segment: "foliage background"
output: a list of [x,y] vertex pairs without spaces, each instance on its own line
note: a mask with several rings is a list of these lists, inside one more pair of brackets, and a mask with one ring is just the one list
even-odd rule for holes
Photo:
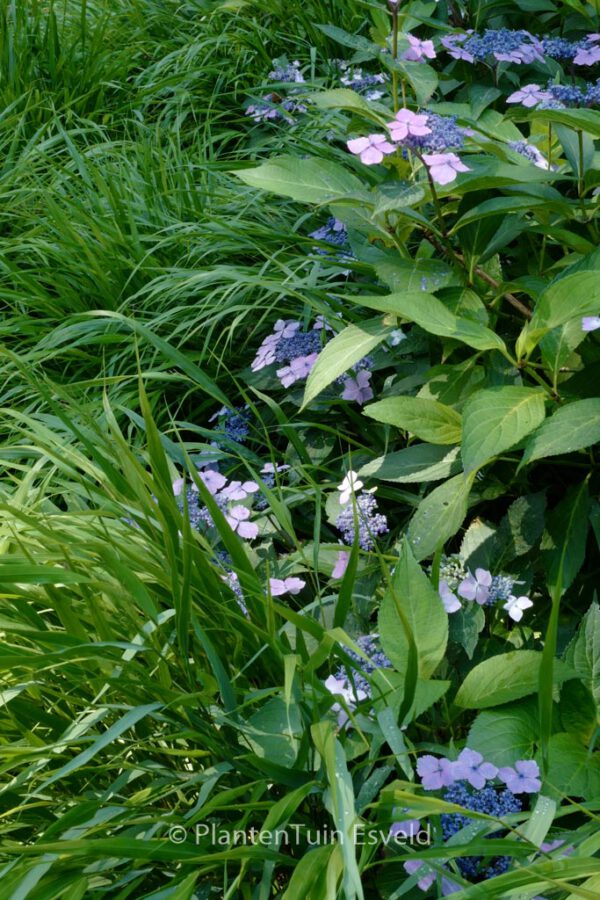
[[[469,494],[434,495],[431,482],[379,479],[378,493],[393,525],[390,537],[340,583],[331,580],[338,538],[325,503],[350,465],[358,470],[411,444],[399,419],[372,418],[324,393],[301,409],[303,396],[273,396],[270,383],[249,377],[249,362],[276,319],[341,314],[338,329],[375,320],[382,339],[397,322],[415,321],[408,350],[376,398],[385,402],[440,380],[427,396],[461,412],[474,390],[519,387],[555,416],[561,402],[597,402],[598,339],[579,340],[581,315],[598,314],[596,111],[554,126],[554,156],[561,167],[556,188],[497,148],[520,126],[547,134],[536,114],[513,115],[495,98],[483,109],[491,142],[469,191],[442,197],[453,241],[466,260],[470,282],[445,284],[452,314],[498,336],[512,355],[520,334],[527,365],[515,368],[502,352],[437,331],[385,297],[410,296],[411,276],[436,273],[436,252],[398,223],[409,265],[387,276],[369,234],[378,222],[357,226],[351,275],[314,257],[309,233],[327,213],[251,179],[263,160],[316,155],[351,172],[376,193],[379,180],[348,159],[342,139],[365,125],[337,102],[312,109],[288,128],[257,128],[243,112],[265,90],[273,58],[299,59],[312,90],[332,88],[340,43],[327,24],[381,45],[389,22],[381,3],[309,1],[291,10],[287,3],[66,0],[53,4],[1,0],[0,109],[1,472],[0,477],[0,696],[1,898],[145,897],[423,896],[402,867],[408,853],[332,846],[295,852],[260,844],[221,849],[191,838],[195,823],[211,821],[228,830],[276,827],[295,820],[314,828],[360,820],[387,828],[398,805],[438,820],[443,807],[413,789],[416,751],[443,753],[462,746],[547,759],[544,798],[521,841],[503,838],[517,862],[512,872],[456,896],[598,896],[600,764],[595,745],[598,728],[600,619],[594,593],[598,569],[597,407],[585,411],[591,437],[520,466],[524,434],[477,459],[480,438],[471,438]],[[268,493],[269,544],[251,552],[222,524],[220,537],[243,587],[249,619],[221,577],[210,539],[193,531],[173,496],[172,482],[215,437],[208,418],[224,403],[249,403],[255,420],[247,446],[222,445],[221,463],[250,477],[266,461],[291,463],[294,476]],[[502,560],[536,595],[535,614],[521,629],[497,617],[467,654],[469,622],[450,637],[423,572],[439,564],[440,540],[474,564]],[[345,650],[356,636],[374,630],[378,608],[390,628],[397,677],[374,709],[359,712],[352,728],[338,732],[324,678],[339,665],[356,666]],[[453,18],[476,27],[529,27],[532,15],[549,32],[597,29],[597,10],[587,4],[529,0],[446,6],[415,2],[410,15],[434,32]],[[265,578],[301,572],[308,586],[300,599],[265,596]],[[576,849],[569,857],[535,852],[551,828]],[[472,113],[494,81],[487,72],[465,89]],[[453,74],[441,71],[436,103],[455,102]],[[454,852],[485,853],[485,823]],[[316,371],[326,390],[340,361],[333,350]],[[536,312],[531,326],[502,297],[516,294]],[[503,656],[485,691],[478,666]],[[585,129],[585,166],[571,148],[572,135]],[[167,839],[173,824],[191,830],[184,845]],[[431,197],[424,197],[423,214],[436,227]],[[522,169],[512,181],[498,162]],[[513,652],[534,653],[513,669]],[[488,219],[477,206],[496,202]],[[439,846],[420,858],[439,860]]]

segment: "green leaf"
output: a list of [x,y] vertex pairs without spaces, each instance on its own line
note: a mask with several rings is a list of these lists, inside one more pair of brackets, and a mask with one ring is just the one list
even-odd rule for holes
[[480,606],[475,603],[467,603],[459,610],[449,616],[449,639],[461,645],[471,660],[478,642],[479,636],[485,625],[485,614]]
[[493,349],[506,351],[505,345],[501,338],[492,331],[481,324],[455,316],[442,302],[432,295],[425,292],[395,293],[383,297],[357,296],[348,297],[352,302],[415,322],[429,333],[457,340],[479,350]]
[[600,441],[600,399],[593,398],[580,400],[561,407],[536,430],[526,444],[521,466],[536,459],[572,452],[586,448]]
[[139,722],[163,706],[162,702],[153,702],[153,703],[132,708],[94,740],[92,744],[78,754],[57,770],[39,786],[34,795],[44,791],[52,784],[79,768],[86,765],[102,750],[118,740],[124,732],[132,728]]
[[505,386],[482,390],[472,395],[465,404],[463,415],[463,433],[462,456],[466,473],[476,470],[496,456],[512,448],[543,421],[545,413],[543,393],[539,390],[515,386]]
[[405,618],[414,638],[418,656],[418,673],[421,678],[429,678],[434,672],[444,656],[448,635],[448,618],[439,595],[416,561],[407,544],[403,542],[400,557],[394,571],[390,588],[386,592],[379,611],[378,628],[383,649],[398,672],[406,675],[409,643],[404,622],[399,610]]
[[568,733],[559,733],[551,736],[549,744],[549,767],[547,777],[548,785],[565,794],[576,797],[582,797],[587,800],[597,800],[600,796],[600,752],[589,752],[575,735]]
[[531,319],[524,327],[518,339],[516,347],[518,357],[530,353],[548,331],[563,325],[572,320],[587,316],[600,314],[600,280],[598,268],[591,270],[577,271],[559,278],[550,285],[540,296]]
[[449,449],[444,445],[418,444],[376,459],[362,467],[359,471],[359,475],[371,477],[380,480],[401,483],[420,483],[445,479],[460,470],[460,463],[459,458],[460,448],[456,447]]
[[578,178],[583,177],[593,163],[595,149],[593,140],[588,134],[582,134],[583,164],[583,171],[580,173],[580,155],[579,140],[577,132],[562,125],[555,125],[555,132],[558,138],[573,172]]
[[461,438],[461,416],[455,410],[436,401],[406,396],[398,396],[384,399],[369,405],[363,410],[364,414],[380,422],[392,425],[433,444],[457,444]]
[[540,848],[554,820],[557,809],[557,805],[556,801],[540,793],[537,798],[528,820],[523,827],[519,829],[525,838],[536,845]]
[[460,557],[464,566],[472,571],[478,567],[489,569],[495,567],[497,546],[497,529],[476,517],[469,525],[463,537],[460,548]]
[[481,753],[485,759],[497,766],[513,766],[517,760],[531,758],[537,739],[539,722],[537,705],[533,698],[519,703],[508,704],[497,709],[483,711],[478,714],[470,729],[467,742],[468,747]]
[[335,871],[341,867],[337,865],[338,857],[341,865],[341,856],[338,843],[331,843],[309,849],[298,861],[293,871],[285,892],[285,900],[304,900],[308,897],[315,897],[326,896],[328,880],[333,868],[332,863],[336,863]]
[[436,550],[459,530],[466,516],[468,498],[475,475],[474,472],[465,477],[462,473],[450,479],[435,489],[421,501],[409,524],[407,535],[412,550],[417,560],[422,560],[434,554]]
[[343,167],[331,161],[314,158],[279,157],[269,160],[258,167],[233,171],[232,174],[250,186],[264,190],[302,202],[322,204],[350,196],[360,196],[365,193],[362,182]]
[[[438,85],[438,77],[436,72],[432,67],[427,64],[410,61],[398,61],[396,64],[400,71],[408,81],[415,95],[416,100],[419,105],[426,104],[436,90]],[[386,56],[381,59],[385,62]]]
[[[480,663],[469,672],[462,684],[455,698],[455,704],[464,708],[477,709],[488,708],[513,701],[537,692],[542,653],[538,651],[528,650],[519,650],[494,656]],[[569,667],[557,660],[554,667],[554,682],[559,683],[573,677],[574,673]]]
[[350,325],[325,345],[307,379],[302,408],[306,406],[338,377],[351,369],[353,365],[379,345],[389,334],[391,330],[380,318],[357,325]]
[[563,110],[546,109],[542,110],[532,110],[529,114],[529,118],[534,119],[542,119],[548,122],[556,123],[568,126],[576,130],[581,130],[595,137],[600,137],[600,113],[594,110],[588,109],[567,109]]
[[547,576],[547,581],[551,594],[558,588],[562,594],[573,582],[584,561],[588,528],[589,494],[586,480],[578,485],[573,485],[567,492],[565,496],[547,517],[546,529],[541,542],[542,560]]
[[380,54],[380,48],[376,44],[361,36],[350,33],[337,26],[326,24],[315,24],[320,31],[341,45],[352,49],[361,50],[361,59],[366,59],[364,52],[371,52],[374,57]]
[[563,730],[576,735],[579,741],[587,747],[592,741],[600,720],[598,707],[588,687],[579,679],[574,679],[565,683],[561,689],[559,712]]
[[485,156],[480,157],[470,156],[463,160],[469,168],[468,172],[460,173],[455,181],[445,187],[438,187],[439,195],[452,194],[462,195],[469,192],[522,184],[533,183],[537,184],[543,181],[549,181],[556,177],[553,173],[546,172],[529,164],[513,164]]
[[362,96],[355,91],[347,88],[338,88],[311,94],[311,103],[321,109],[348,109],[360,113],[366,117],[377,122],[382,121],[381,117],[374,114],[372,107]]
[[335,825],[343,859],[343,893],[347,900],[363,900],[363,893],[359,871],[356,859],[356,842],[353,838],[353,831],[356,819],[355,802],[353,783],[347,765],[343,747],[337,738],[330,722],[321,722],[312,726],[311,730],[316,748],[324,762],[328,785],[328,803]]
[[[425,195],[425,191],[420,185],[407,182],[385,182],[379,185],[377,190],[373,192],[375,207],[373,215],[377,216],[387,212],[405,209],[421,202]],[[412,261],[401,260],[409,264],[413,268]],[[415,260],[415,265],[425,261]]]
[[580,319],[574,319],[555,329],[550,330],[540,341],[540,349],[544,364],[551,375],[553,383],[558,384],[561,368],[568,366],[569,362],[573,358],[575,349],[584,341],[587,335],[582,328]]
[[119,313],[101,310],[93,312],[85,315],[98,318],[116,320],[124,327],[142,337],[155,347],[165,359],[169,361],[183,372],[204,391],[222,404],[229,405],[230,401],[215,383],[190,359],[190,355],[181,351],[159,336],[150,328],[132,318]]
[[372,674],[371,679],[373,687],[373,699],[375,712],[389,710],[393,712],[393,721],[399,721],[401,726],[406,725],[420,717],[423,713],[437,702],[450,688],[451,682],[439,679],[418,679],[415,692],[413,704],[400,721],[399,714],[405,698],[405,675],[389,669],[376,669]]
[[298,754],[299,740],[302,734],[302,723],[297,703],[286,704],[282,697],[275,697],[270,700],[250,718],[247,724],[239,727],[257,755],[282,765],[292,768]]
[[473,118],[477,119],[488,106],[501,96],[501,92],[498,88],[487,85],[472,83],[469,89],[469,99],[472,112]]
[[567,663],[574,668],[582,682],[589,690],[596,705],[598,722],[600,722],[600,607],[597,602],[593,602],[581,622],[577,635],[569,647],[565,658]]
[[545,521],[546,498],[543,492],[528,494],[517,498],[509,507],[498,528],[496,538],[496,566],[498,567],[530,551],[535,545],[543,532]]
[[456,232],[470,224],[479,222],[483,218],[491,216],[495,216],[500,213],[505,214],[517,211],[521,209],[530,210],[538,206],[548,206],[548,201],[542,198],[537,199],[530,197],[511,197],[498,197],[486,200],[470,209],[463,215],[453,227],[452,232]]
[[[441,260],[431,259],[420,259],[412,260],[404,259],[395,254],[386,254],[375,263],[375,270],[378,278],[394,293],[420,292],[430,290],[436,290],[456,282],[456,277],[451,267]],[[353,297],[354,302],[360,302],[360,298]]]

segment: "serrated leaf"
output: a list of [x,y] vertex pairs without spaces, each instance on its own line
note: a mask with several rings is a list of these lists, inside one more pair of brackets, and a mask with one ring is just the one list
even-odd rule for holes
[[496,549],[496,566],[503,565],[516,557],[523,555],[531,550],[540,538],[544,528],[545,520],[546,498],[543,492],[519,496],[510,506],[500,524],[497,532]]
[[[507,703],[537,692],[539,683],[539,673],[542,657],[542,652],[530,650],[518,650],[486,659],[471,670],[464,680],[455,698],[456,705],[472,709],[483,709]],[[566,665],[556,659],[554,669],[554,680],[557,684],[572,677],[576,674]]]
[[373,114],[372,106],[359,94],[355,91],[348,88],[338,88],[315,93],[311,94],[311,101],[317,108],[324,109],[349,109],[358,112],[375,121],[379,121],[379,117]]
[[425,191],[420,185],[403,182],[386,182],[378,186],[377,190],[373,192],[373,199],[375,203],[375,207],[373,215],[377,216],[390,211],[399,210],[406,208],[421,202],[425,195]]
[[461,473],[436,488],[421,501],[409,524],[407,535],[412,550],[417,560],[422,560],[432,555],[440,545],[456,534],[466,517],[468,497],[476,473],[466,476]]
[[399,61],[396,64],[409,83],[415,95],[418,104],[423,105],[429,100],[436,90],[438,85],[438,76],[435,70],[427,64],[421,62]]
[[600,719],[600,607],[597,602],[593,602],[585,615],[579,627],[578,633],[567,651],[566,660],[575,670],[583,683],[589,690],[596,705],[598,722]]
[[512,448],[543,421],[545,413],[543,393],[539,390],[515,386],[505,386],[479,391],[471,396],[465,404],[463,415],[463,434],[462,455],[465,471],[469,472],[477,469],[501,453]]
[[256,168],[237,170],[231,173],[248,185],[302,202],[309,203],[324,204],[334,200],[351,196],[359,197],[365,193],[362,182],[339,164],[326,160],[311,158],[280,157],[269,160]]
[[456,447],[449,449],[444,445],[418,444],[376,459],[362,467],[359,471],[359,475],[366,476],[385,481],[401,483],[420,483],[445,479],[460,470],[461,464],[459,458],[460,448]]
[[392,425],[433,444],[457,444],[461,438],[461,416],[455,410],[436,401],[407,396],[387,398],[369,405],[363,410],[364,414],[377,421]]
[[452,229],[453,233],[458,231],[468,225],[478,222],[483,218],[491,216],[497,216],[499,213],[506,214],[520,210],[520,209],[529,210],[538,206],[547,206],[548,201],[542,198],[538,199],[530,197],[512,197],[499,197],[486,200],[467,211],[458,221]]
[[600,399],[584,399],[569,404],[560,408],[537,429],[527,442],[521,466],[536,459],[572,452],[586,448],[600,441]]
[[316,28],[343,46],[362,51],[363,52],[372,52],[374,58],[380,53],[380,48],[375,44],[366,38],[356,34],[352,34],[337,26],[326,24],[316,24]]
[[[375,263],[375,269],[378,279],[385,283],[392,292],[405,294],[409,292],[436,290],[456,282],[456,275],[448,264],[441,260],[431,259],[406,260],[396,256],[392,258],[388,256]],[[352,298],[355,302],[359,302],[358,298]]]
[[540,342],[540,350],[544,364],[549,371],[554,383],[558,382],[561,368],[567,366],[576,349],[585,339],[587,335],[583,330],[579,319],[575,319],[546,333]]
[[384,325],[381,319],[367,321],[359,325],[350,325],[325,345],[307,379],[303,402],[303,409],[307,405],[337,378],[353,367],[361,358],[365,356],[381,343],[390,332],[391,328]]
[[517,341],[516,349],[519,357],[533,350],[542,337],[551,330],[573,320],[588,316],[600,314],[600,278],[598,268],[591,270],[578,271],[562,276],[554,282],[540,295],[531,320],[525,325]]
[[473,571],[478,567],[491,570],[495,558],[497,547],[497,529],[476,518],[469,525],[463,537],[460,548],[460,557],[465,567]]
[[478,323],[455,316],[442,302],[432,295],[424,292],[394,293],[383,297],[373,296],[353,296],[348,299],[360,305],[394,315],[415,322],[427,332],[435,335],[454,339],[480,350],[493,349],[506,351],[506,347],[501,338],[488,328]]
[[549,768],[547,778],[547,783],[560,792],[573,797],[582,797],[587,800],[597,800],[600,796],[600,752],[590,752],[582,744],[575,735],[568,733],[559,733],[551,736],[549,744]]
[[536,742],[539,727],[537,703],[532,699],[518,703],[506,705],[496,709],[480,712],[477,716],[470,729],[467,742],[468,747],[481,753],[486,760],[497,766],[513,766],[517,760],[531,758]]

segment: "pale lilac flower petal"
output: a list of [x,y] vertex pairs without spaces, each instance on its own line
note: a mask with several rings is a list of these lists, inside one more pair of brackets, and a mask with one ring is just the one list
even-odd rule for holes
[[[436,872],[429,872],[417,882],[418,887],[423,891],[427,891],[435,881],[436,877]],[[414,875],[425,864],[420,860],[409,860],[403,864],[404,868],[409,875]]]
[[274,464],[270,462],[264,465],[260,470],[261,474],[274,474],[289,470],[290,466],[286,464]]
[[199,473],[201,479],[211,494],[215,494],[228,483],[226,477],[214,470],[206,470]]
[[255,538],[259,532],[258,526],[254,523],[248,522],[243,522],[238,525],[237,532],[240,537],[251,540]]
[[475,575],[469,573],[466,578],[462,581],[458,587],[458,594],[465,599],[477,602],[479,605],[483,605],[488,601],[492,579],[491,573],[481,568],[477,568]]
[[269,578],[269,584],[270,592],[272,596],[280,596],[286,593],[285,584],[283,580],[274,578]]
[[296,375],[290,366],[287,366],[280,369],[276,370],[277,377],[278,377],[282,385],[287,388],[294,384],[297,379]]
[[423,136],[431,133],[431,128],[427,126],[428,117],[424,114],[417,114],[406,108],[401,108],[396,114],[395,119],[387,123],[387,126],[390,131],[393,141],[403,141],[408,136]]
[[391,825],[389,833],[391,837],[401,836],[405,838],[410,838],[414,837],[419,833],[421,826],[420,820],[416,819],[408,819],[406,820],[396,822]]
[[436,55],[432,40],[422,40],[412,35],[408,34],[406,36],[410,45],[408,50],[405,51],[402,58],[408,61],[424,62],[426,58],[435,59]]
[[226,515],[226,519],[229,525],[240,537],[252,539],[258,535],[258,525],[246,521],[250,518],[250,512],[246,507],[239,505],[235,505]]
[[[336,678],[333,674],[324,681],[324,686],[334,695],[341,696],[350,710],[354,709],[356,704],[367,698],[366,692],[361,689],[357,689],[356,692],[349,686],[345,680]],[[338,724],[341,729],[348,721],[348,715],[345,710],[340,704],[337,703],[332,706],[332,710],[338,713]]]
[[270,578],[269,581],[270,592],[272,596],[280,596],[287,593],[298,594],[306,584],[304,580],[294,577],[289,577],[283,580],[275,578]]
[[417,772],[421,778],[423,788],[426,790],[436,790],[442,787],[452,785],[455,780],[453,769],[453,763],[444,758],[437,758],[431,755],[426,755],[418,759],[417,766]]
[[470,170],[460,159],[455,153],[443,153],[441,154],[424,154],[423,159],[429,169],[432,180],[440,185],[444,185],[454,181],[458,172],[465,172]]
[[587,48],[580,48],[573,60],[574,65],[582,65],[589,66],[593,65],[600,60],[600,47],[596,47],[592,46]]
[[289,577],[285,579],[284,584],[286,591],[287,592],[293,595],[298,594],[305,586],[306,582],[300,578],[294,577]]
[[362,137],[347,141],[347,146],[351,153],[357,155],[361,154],[365,150],[370,147],[371,143],[369,137]]
[[332,578],[337,579],[342,578],[348,566],[350,556],[350,552],[342,550],[338,553],[332,574]]
[[380,163],[384,159],[384,154],[376,147],[370,147],[361,153],[360,158],[364,165],[371,165]]
[[349,151],[359,156],[364,165],[370,165],[376,164],[382,161],[384,156],[394,152],[397,148],[388,142],[385,135],[381,134],[370,134],[372,135],[351,140],[346,143]]
[[367,370],[361,370],[355,379],[349,376],[345,377],[343,383],[344,389],[342,395],[342,399],[354,401],[361,405],[373,398],[374,394],[369,382],[371,377],[371,372]]
[[478,752],[465,748],[459,755],[458,759],[453,764],[453,772],[455,780],[466,780],[477,790],[484,788],[487,780],[495,778],[499,770],[490,763],[485,762],[483,756]]
[[536,793],[540,791],[541,787],[541,781],[539,777],[539,768],[537,763],[533,760],[520,760],[515,763],[515,767],[504,767],[499,769],[498,776],[506,785],[511,792],[515,794],[522,793]]
[[600,328],[600,316],[588,316],[582,318],[582,330],[585,332],[591,332],[596,330]]
[[552,95],[549,92],[542,90],[538,84],[531,84],[525,86],[514,92],[508,97],[506,102],[510,104],[515,103],[520,103],[524,106],[530,108],[535,106],[539,103],[552,99]]
[[449,587],[447,581],[442,579],[439,583],[439,593],[443,603],[445,610],[448,614],[459,611],[462,606],[459,600]]

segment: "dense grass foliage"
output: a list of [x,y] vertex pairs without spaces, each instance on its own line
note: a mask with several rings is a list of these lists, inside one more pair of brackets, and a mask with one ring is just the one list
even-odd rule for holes
[[592,898],[600,895],[600,613],[596,592],[600,558],[597,446],[600,439],[600,252],[598,247],[600,23],[594,3],[529,0],[303,3],[183,0],[0,0],[0,417],[3,439],[0,454],[0,899],[84,898],[419,898]]

